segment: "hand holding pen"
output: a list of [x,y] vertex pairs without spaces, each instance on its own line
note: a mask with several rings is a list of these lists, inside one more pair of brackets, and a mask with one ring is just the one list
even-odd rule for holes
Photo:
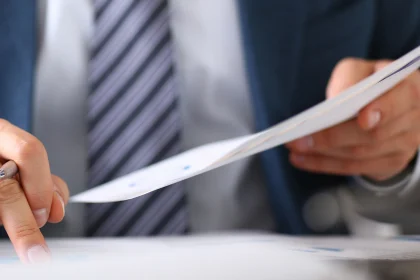
[[58,177],[51,174],[46,150],[40,141],[30,134],[0,118],[0,225],[3,225],[20,259],[25,263],[34,263],[46,261],[50,258],[50,253],[40,229],[48,222],[57,223],[63,219],[65,214],[64,207],[67,202],[69,195],[66,183]]

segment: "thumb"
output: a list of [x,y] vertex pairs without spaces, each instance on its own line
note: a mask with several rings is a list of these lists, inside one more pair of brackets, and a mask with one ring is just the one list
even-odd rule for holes
[[375,63],[371,61],[355,58],[345,58],[338,63],[334,69],[331,76],[327,87],[326,94],[327,99],[331,98],[336,96],[346,89],[352,86],[377,71]]

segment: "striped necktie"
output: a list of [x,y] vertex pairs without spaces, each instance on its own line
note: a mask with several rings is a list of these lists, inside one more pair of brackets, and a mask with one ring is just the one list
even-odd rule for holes
[[[89,79],[91,87],[88,103],[89,135],[89,186],[95,186],[134,171],[170,156],[179,152],[180,118],[177,108],[177,102],[172,55],[173,48],[171,41],[169,22],[169,8],[166,0],[95,0],[95,31],[93,37]],[[88,236],[127,236],[180,234],[185,232],[187,227],[185,195],[182,185],[178,184],[132,200],[116,203],[89,205],[87,221]]]

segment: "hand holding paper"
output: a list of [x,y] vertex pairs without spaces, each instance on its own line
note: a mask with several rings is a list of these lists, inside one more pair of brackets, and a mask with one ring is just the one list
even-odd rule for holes
[[244,137],[211,144],[197,148],[133,173],[72,197],[71,202],[90,202],[95,203],[108,202],[131,199],[213,169],[277,146],[320,131],[350,120],[356,116],[360,110],[377,98],[386,93],[403,80],[418,69],[420,65],[420,47],[406,55],[332,98],[325,101],[290,119],[259,133]]
[[[327,173],[339,175],[363,175],[375,180],[386,180],[401,172],[413,158],[418,150],[420,134],[418,123],[420,116],[420,71],[415,71],[399,84],[378,98],[362,109],[356,118],[293,142],[288,146],[291,151],[291,161],[296,167],[314,172]],[[328,96],[332,98],[340,94],[342,90],[390,64],[390,61],[369,61],[358,59],[346,59],[337,65],[332,75],[327,92]]]

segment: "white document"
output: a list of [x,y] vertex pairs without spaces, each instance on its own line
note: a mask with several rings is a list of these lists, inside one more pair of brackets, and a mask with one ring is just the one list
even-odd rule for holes
[[[390,251],[405,251],[396,245],[378,247],[367,242],[361,244],[350,239],[324,239],[296,238],[273,235],[247,233],[230,235],[160,238],[116,239],[60,239],[48,241],[53,258],[51,263],[45,266],[26,267],[21,265],[9,243],[0,243],[0,269],[4,278],[17,279],[103,279],[289,279],[334,280],[338,272],[341,279],[369,279],[364,271],[353,271],[347,268],[344,262],[331,264],[329,260],[364,260],[380,254],[386,255]],[[415,245],[416,250],[420,252],[420,245]],[[391,241],[404,244],[402,241]]]
[[271,128],[253,135],[215,143],[199,147],[107,183],[71,197],[70,202],[81,202],[94,203],[111,202],[131,199],[189,178],[249,156],[286,143],[307,135],[317,132],[355,117],[362,108],[387,91],[420,67],[420,46],[398,60],[341,93],[336,97],[325,101]]
[[[79,239],[53,239],[47,240],[52,256],[53,262],[72,263],[101,260],[127,255],[134,255],[138,258],[150,257],[154,256],[159,257],[174,253],[180,257],[186,252],[199,258],[201,254],[212,252],[222,255],[226,255],[247,249],[247,255],[260,254],[287,253],[285,255],[305,257],[322,260],[420,260],[420,236],[400,236],[392,238],[357,238],[340,236],[334,237],[301,237],[255,232],[237,232],[231,233],[209,234],[174,237],[91,238]],[[20,263],[12,246],[9,241],[1,241],[0,246],[0,265]]]
[[158,238],[82,239],[63,239],[47,240],[52,254],[52,262],[46,266],[32,267],[27,271],[20,263],[9,242],[0,243],[0,268],[4,279],[8,275],[13,279],[26,279],[30,278],[39,279],[62,279],[221,279],[305,279],[329,280],[336,279],[336,272],[340,275],[339,279],[370,279],[366,273],[358,267],[355,272],[346,267],[350,262],[357,261],[363,263],[367,261],[412,260],[420,260],[420,237],[404,237],[389,239],[358,239],[342,237],[296,237],[249,232],[245,233]]

